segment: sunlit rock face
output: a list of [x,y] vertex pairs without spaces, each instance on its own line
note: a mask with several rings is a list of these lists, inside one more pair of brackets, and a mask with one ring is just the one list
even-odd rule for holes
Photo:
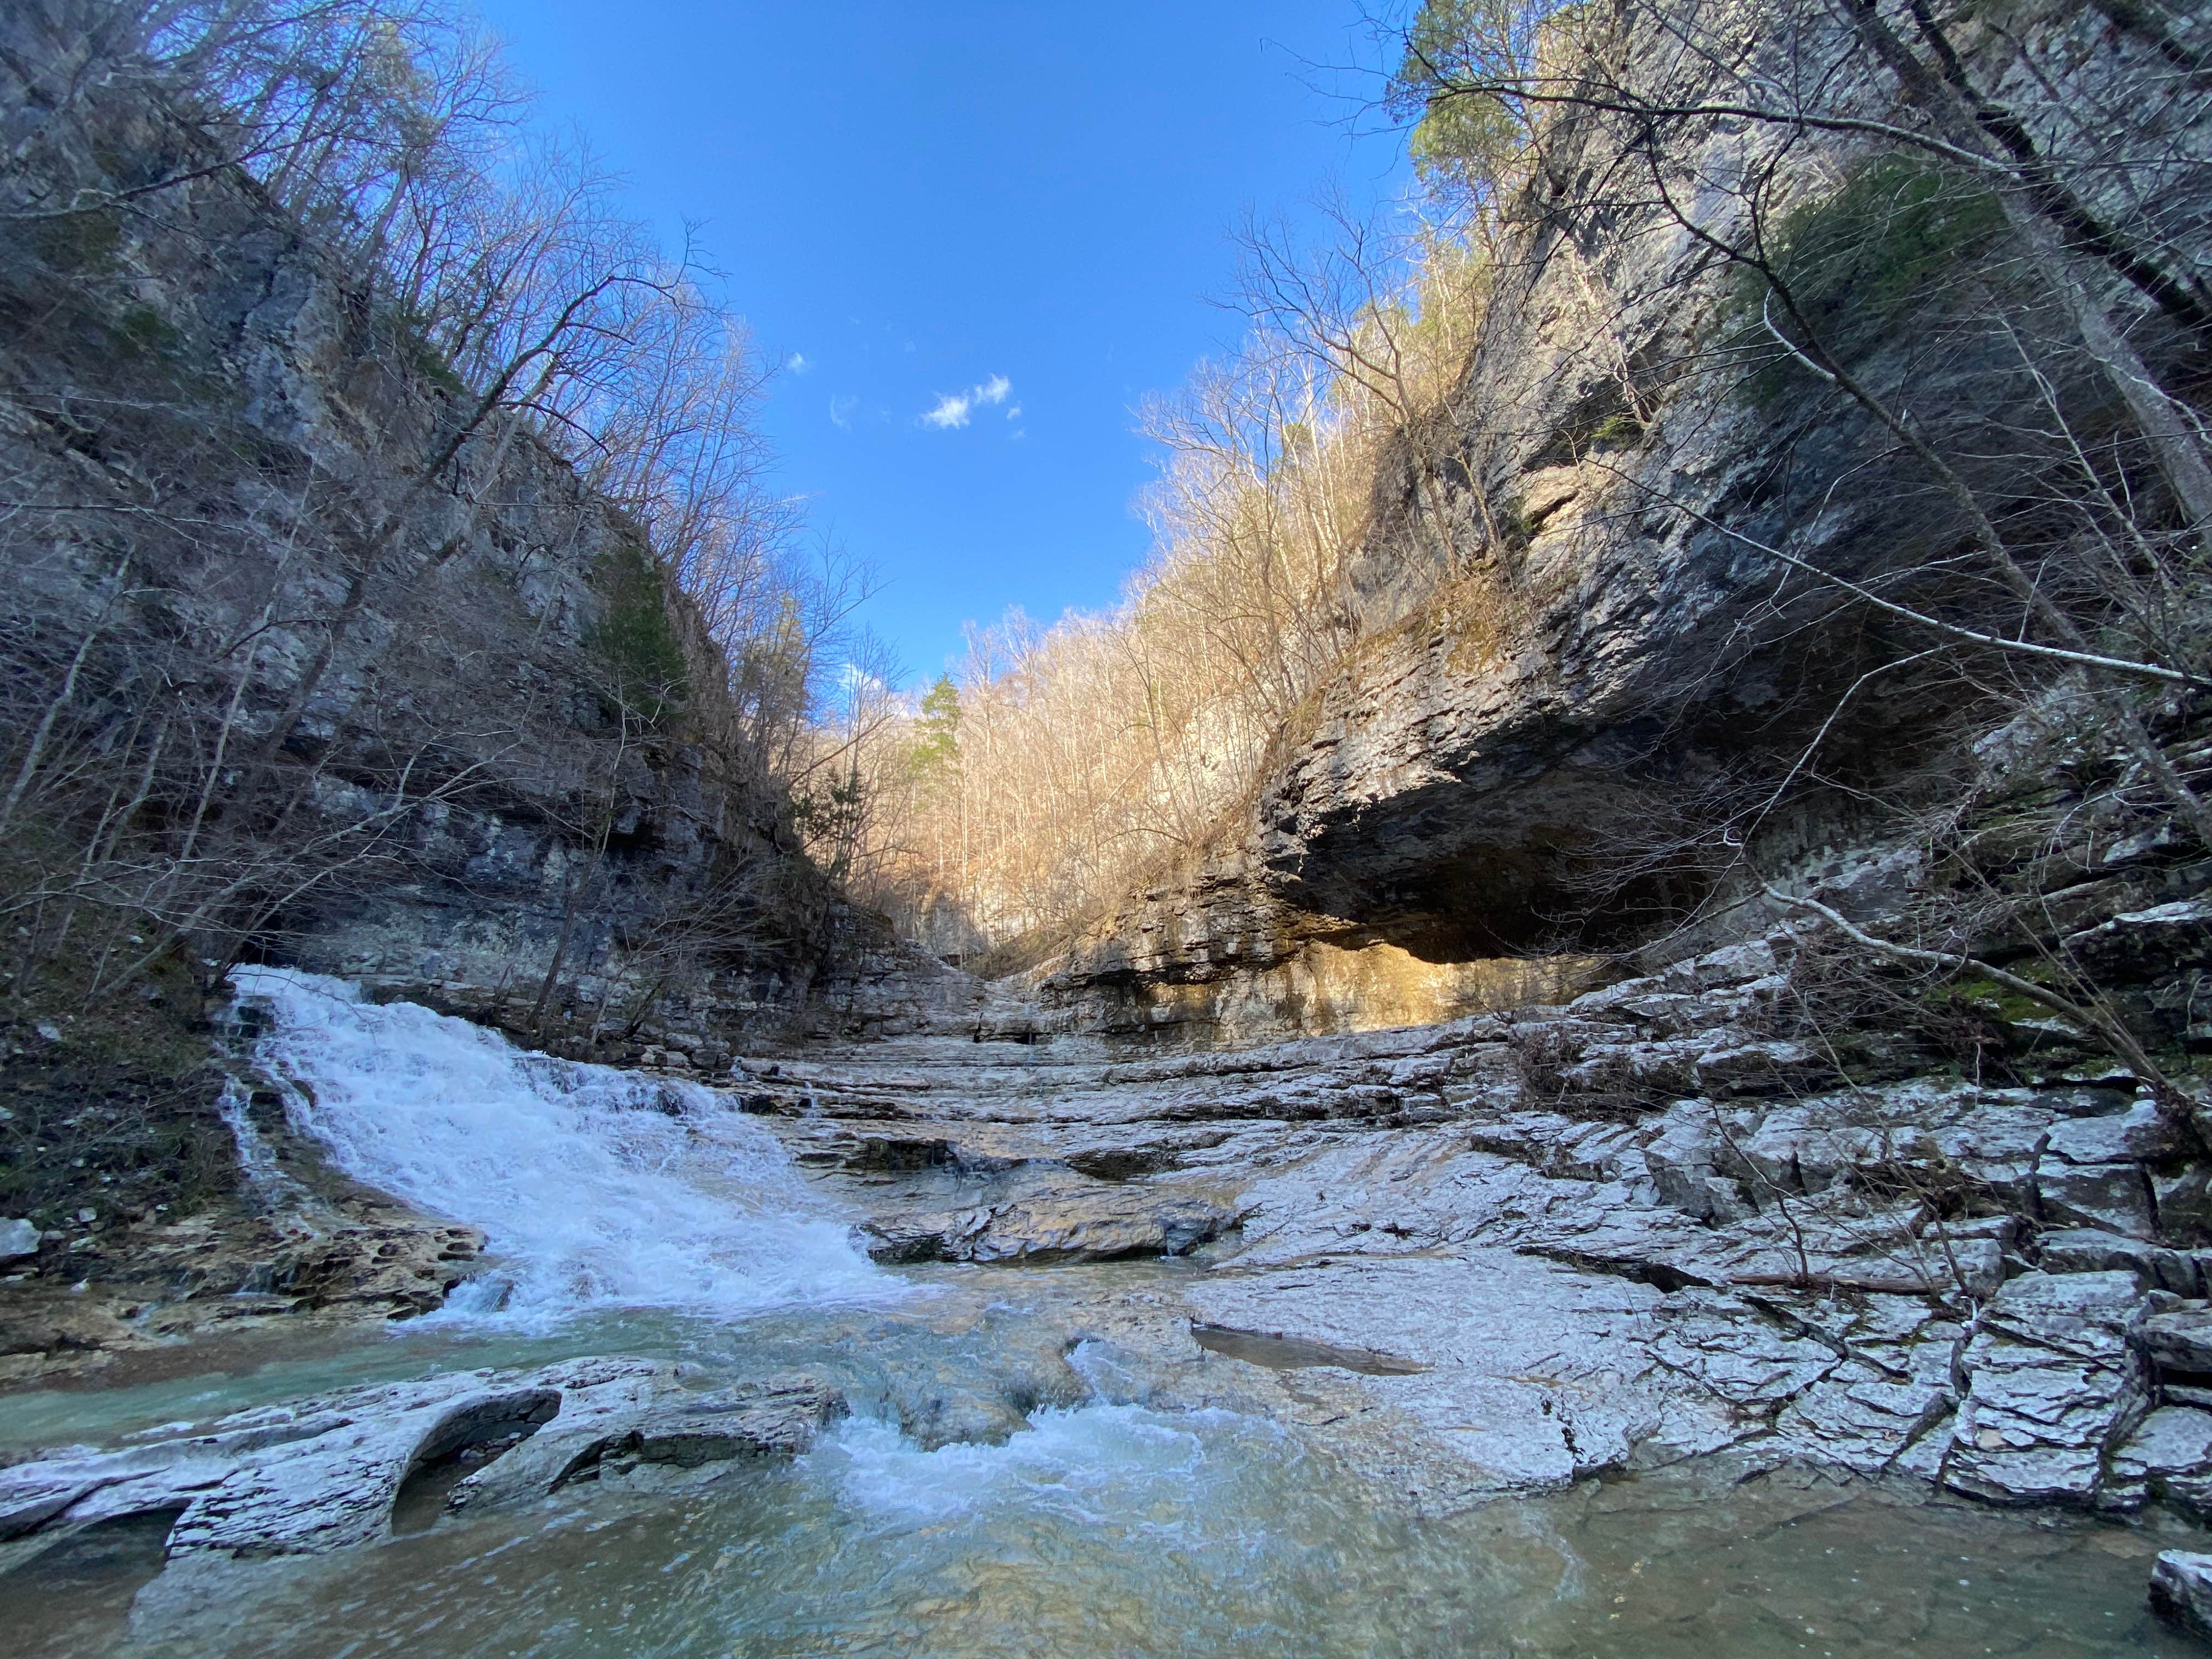
[[1207,854],[1194,873],[1147,888],[1026,980],[1045,1026],[1141,1041],[1221,1046],[1290,1034],[1331,1035],[1437,1023],[1538,1003],[1562,1001],[1602,981],[1613,971],[1601,957],[1579,952],[1518,957],[1468,953],[1458,940],[1392,938],[1384,928],[1355,925],[1298,908],[1275,892],[1250,858],[1238,850]]
[[[1952,556],[1966,521],[1927,473],[1868,412],[1795,368],[1715,371],[1757,331],[1740,278],[1705,240],[1748,233],[1740,181],[1758,133],[1728,120],[1669,128],[1653,169],[1599,124],[1563,116],[1523,196],[1481,344],[1449,410],[1440,477],[1419,487],[1407,454],[1385,462],[1354,581],[1364,637],[1291,732],[1251,811],[1225,839],[1096,924],[1041,976],[1046,997],[1085,1010],[1129,1010],[1132,1025],[1255,1031],[1338,1029],[1307,984],[1330,976],[1305,951],[1316,938],[1353,951],[1388,942],[1426,964],[1464,966],[1514,955],[1632,949],[1710,881],[1652,856],[1717,790],[1784,775],[1818,732],[1824,769],[1844,789],[1763,825],[1764,862],[1853,845],[1850,787],[1911,799],[1929,766],[1989,713],[1954,680],[1907,663],[1929,636],[1859,606],[1843,620],[1840,592],[1790,573],[1761,544],[1859,582]],[[1990,331],[1932,348],[1927,319],[1868,310],[1848,340],[1853,373],[1948,443],[1976,487],[2001,500],[2010,485],[1972,435],[2003,426],[2007,342]],[[2050,6],[2021,20],[2033,70],[1995,40],[1972,68],[2022,108],[2045,105],[2021,77],[2043,73],[2069,97],[2124,100],[2129,56],[2093,11]],[[1877,154],[1854,137],[1802,136],[1770,212],[1820,200]],[[2157,362],[2177,362],[2185,343],[2137,297],[2115,283],[2106,297]],[[2112,392],[2088,377],[2063,393],[2090,423],[2116,413]],[[1834,96],[1880,117],[1893,94],[1870,81]],[[1824,13],[1806,49],[1850,64]],[[1748,10],[1698,7],[1697,27],[1724,29]],[[2205,113],[2190,106],[2177,145],[2202,145]],[[1406,1002],[1443,1018],[1459,990]],[[1697,233],[1662,204],[1651,178],[1662,178]],[[1235,975],[1249,993],[1189,992]],[[1652,34],[1648,64],[1674,62]]]
[[1378,941],[1350,947],[1314,939],[1273,960],[1248,965],[1227,956],[1207,978],[1153,979],[1135,972],[1117,981],[1063,981],[1079,988],[1064,1015],[1109,1036],[1200,1043],[1231,1043],[1285,1030],[1321,1036],[1440,1024],[1475,1013],[1562,1001],[1606,977],[1605,963],[1589,956],[1428,961],[1393,943]]

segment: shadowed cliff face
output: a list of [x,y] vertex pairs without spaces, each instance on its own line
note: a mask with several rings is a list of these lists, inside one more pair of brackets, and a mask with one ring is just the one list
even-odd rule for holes
[[[800,854],[772,781],[710,740],[725,696],[722,659],[695,609],[658,573],[641,532],[517,417],[501,412],[469,430],[477,398],[360,278],[238,169],[215,166],[185,93],[104,71],[79,8],[53,0],[0,20],[0,128],[11,142],[0,191],[16,221],[0,242],[0,471],[5,473],[9,653],[26,731],[86,640],[58,729],[92,755],[167,724],[143,818],[189,814],[204,773],[208,802],[185,859],[249,871],[229,911],[252,922],[246,948],[485,1015],[563,1042],[755,1019],[802,998],[817,958],[829,888]],[[675,682],[640,713],[642,672]]]
[[470,1268],[481,1237],[337,1175],[222,1015],[234,960],[270,959],[361,982],[373,1000],[412,999],[505,1028],[533,1047],[686,1073],[726,1071],[732,1051],[793,1021],[834,940],[860,941],[836,988],[847,1023],[900,1018],[963,988],[868,979],[868,927],[831,913],[831,887],[799,849],[787,803],[762,757],[734,739],[732,677],[699,610],[665,577],[643,530],[545,441],[545,428],[465,382],[386,296],[211,140],[193,94],[100,34],[131,25],[137,9],[74,0],[0,7],[0,890],[9,920],[0,969],[0,1213],[9,1224],[0,1379],[98,1363],[110,1352],[273,1316],[400,1316],[434,1308]]
[[[1892,430],[1782,353],[1726,243],[1825,240],[1822,258],[1855,260],[1816,313],[1853,375],[1895,405],[2025,542],[2060,493],[2013,434],[2037,396],[2015,337],[1976,307],[2014,279],[1995,236],[1996,209],[1968,187],[1919,218],[1886,206],[1893,246],[1851,229],[1865,200],[1934,201],[1906,166],[1855,137],[1798,133],[1778,161],[1771,134],[1741,120],[1691,119],[1640,134],[1583,112],[1555,119],[1522,197],[1486,331],[1453,404],[1442,487],[1417,488],[1409,454],[1379,479],[1358,582],[1366,608],[1364,638],[1291,732],[1251,813],[1218,845],[1091,928],[1041,976],[1044,995],[1083,1012],[1149,1006],[1153,1025],[1212,1021],[1232,1001],[1258,1029],[1333,1029],[1279,977],[1287,963],[1318,972],[1316,950],[1395,946],[1429,963],[1460,965],[1463,989],[1425,1000],[1426,1019],[1523,996],[1523,982],[1473,965],[1510,955],[1625,951],[1729,888],[1711,860],[1668,850],[1780,784],[1818,738],[1820,787],[1760,823],[1770,864],[1863,837],[1866,798],[1906,805],[1943,794],[1966,744],[2033,680],[2016,664],[1927,649],[1942,640],[1762,550],[1778,546],[1819,570],[1990,628],[2008,627],[1993,584],[1968,568],[1962,511]],[[2152,48],[2086,11],[2045,7],[2023,18],[2032,62],[1990,36],[1968,67],[2003,98],[2049,109],[2051,94],[2110,105]],[[2076,429],[2109,434],[2126,420],[2109,385],[2084,370],[2049,387]],[[2100,296],[2166,370],[2185,360],[2185,340],[2124,283]],[[1900,120],[1896,89],[1868,65],[1830,97],[1846,114]],[[1630,79],[1681,75],[1648,15],[1626,35]],[[2206,149],[2202,98],[2164,139],[2192,157]],[[1727,8],[1673,7],[1711,29]]]

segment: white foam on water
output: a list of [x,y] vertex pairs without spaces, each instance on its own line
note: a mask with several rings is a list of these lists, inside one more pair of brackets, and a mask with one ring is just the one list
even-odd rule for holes
[[900,1283],[870,1263],[769,1133],[706,1087],[521,1052],[498,1034],[412,1004],[369,1005],[347,981],[283,969],[241,967],[232,975],[237,994],[267,1005],[274,1023],[254,1048],[263,1066],[294,1085],[290,1112],[345,1173],[431,1212],[482,1227],[506,1274],[460,1287],[439,1317],[538,1325],[580,1312],[625,1306],[731,1313],[895,1294]]
[[880,1521],[896,1524],[926,1524],[1012,1505],[1026,1515],[1043,1510],[1085,1525],[1141,1517],[1159,1503],[1188,1498],[1206,1475],[1206,1451],[1199,1435],[1151,1410],[1133,1405],[1090,1404],[1074,1408],[1042,1408],[1030,1416],[1030,1427],[998,1445],[958,1442],[925,1450],[890,1422],[866,1415],[848,1419],[805,1457],[806,1465],[829,1474],[845,1504]]
[[248,1114],[249,1099],[246,1088],[236,1077],[226,1077],[216,1103],[218,1113],[233,1136],[236,1154],[250,1189],[261,1191],[288,1190],[291,1185],[278,1166],[273,1151]]

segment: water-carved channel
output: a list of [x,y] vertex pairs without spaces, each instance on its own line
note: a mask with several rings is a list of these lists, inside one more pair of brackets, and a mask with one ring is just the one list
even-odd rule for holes
[[[242,982],[273,1014],[258,1055],[295,1087],[294,1109],[348,1172],[488,1229],[491,1261],[447,1312],[371,1335],[204,1343],[188,1367],[125,1363],[94,1387],[16,1395],[5,1422],[11,1448],[100,1442],[139,1460],[235,1417],[258,1436],[240,1467],[297,1468],[295,1492],[269,1478],[265,1547],[199,1549],[193,1540],[240,1520],[200,1492],[11,1546],[5,1589],[20,1654],[187,1656],[1173,1653],[2110,1654],[2182,1651],[2142,1604],[2149,1556],[2191,1536],[2177,1522],[2125,1526],[2086,1516],[2019,1516],[1931,1496],[1927,1486],[1758,1457],[1755,1446],[1513,1495],[1452,1497],[1414,1447],[1419,1400],[1362,1391],[1430,1385],[1449,1367],[1383,1350],[1209,1320],[1201,1280],[1237,1274],[1234,1245],[1207,1259],[871,1264],[836,1184],[809,1185],[775,1137],[715,1091],[538,1059],[426,1010],[368,1006],[336,982],[262,973]],[[568,1379],[452,1412],[400,1452],[364,1542],[319,1551],[306,1486],[329,1423],[398,1413],[465,1373]],[[573,1430],[601,1374],[561,1367],[623,1355],[661,1404],[616,1425],[527,1493],[493,1479]],[[1457,1395],[1448,1431],[1483,1433],[1479,1390]],[[963,1201],[1010,1175],[917,1170],[914,1181],[967,1180]],[[356,1450],[338,1502],[354,1502],[374,1460]]]

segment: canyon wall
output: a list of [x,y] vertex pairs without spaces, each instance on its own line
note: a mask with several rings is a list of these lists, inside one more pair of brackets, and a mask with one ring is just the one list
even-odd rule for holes
[[[0,202],[11,221],[0,243],[0,467],[7,477],[10,642],[26,732],[51,706],[90,757],[166,721],[162,767],[190,745],[204,797],[191,854],[233,859],[257,920],[245,948],[612,1057],[665,1039],[712,1051],[802,1001],[830,938],[831,889],[804,857],[776,783],[729,743],[729,666],[697,610],[660,572],[643,531],[544,441],[534,420],[462,383],[367,279],[221,154],[198,122],[190,87],[166,85],[102,49],[94,9],[52,0],[0,19]],[[190,811],[157,790],[146,811]]]
[[[1960,508],[1891,429],[1781,351],[1727,245],[1808,235],[1921,164],[1852,131],[1798,131],[1783,149],[1759,123],[1714,114],[1628,124],[1584,109],[1553,115],[1510,220],[1485,336],[1437,432],[1379,477],[1357,581],[1364,638],[1284,738],[1264,789],[1211,850],[1160,876],[1037,970],[1039,993],[1077,1021],[1203,1037],[1348,1028],[1359,1018],[1299,988],[1329,961],[1405,962],[1425,988],[1376,1018],[1392,1024],[1523,1001],[1547,975],[1563,994],[1625,972],[1756,932],[1774,917],[1749,867],[1790,874],[1863,915],[1901,896],[1880,821],[1898,808],[1981,787],[1970,744],[2016,707],[2018,664],[1958,663],[1923,627],[1856,600],[1848,581],[1941,608],[1968,532]],[[1969,486],[1996,499],[2044,486],[1992,441],[2019,410],[2016,347],[1965,310],[1995,274],[1986,246],[1996,210],[1966,192],[1917,223],[1887,218],[1832,303],[1837,349],[1858,380],[1955,449]],[[1840,64],[1822,108],[1863,127],[1912,122],[1900,90],[1851,40],[1842,12],[1693,5],[1635,14],[1620,57],[1652,103],[1692,105],[1733,81],[1683,61],[1679,39],[1733,44],[1769,88],[1806,63]],[[2160,63],[2158,47],[2088,8],[2018,6],[1996,27],[1963,21],[1970,72],[2038,123],[2124,103]],[[2191,339],[2109,274],[2097,296],[2156,364],[2190,362]],[[2110,386],[2077,374],[2053,392],[2078,428],[2108,432],[2123,416]],[[1698,836],[1769,789],[1747,858],[1697,848]],[[2202,93],[2167,106],[2157,140],[2201,158],[2208,138]],[[2203,218],[2203,167],[2161,207],[2176,223]],[[1790,791],[1817,738],[1820,789]]]

